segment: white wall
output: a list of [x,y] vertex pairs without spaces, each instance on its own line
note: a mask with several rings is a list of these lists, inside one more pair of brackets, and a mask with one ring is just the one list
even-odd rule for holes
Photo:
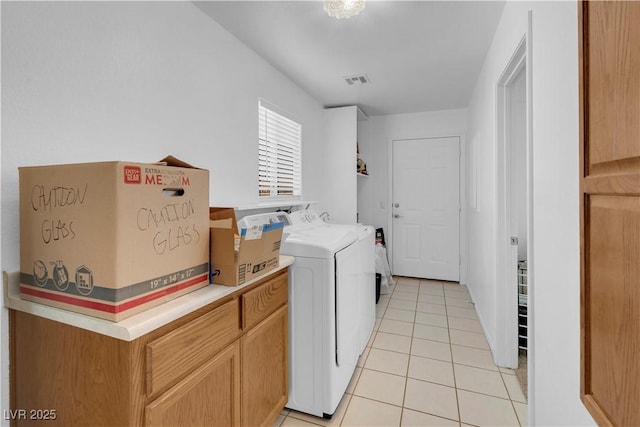
[[507,2],[499,25],[469,106],[468,141],[475,139],[477,146],[477,190],[478,210],[468,212],[468,283],[491,346],[495,350],[496,318],[495,254],[496,250],[495,227],[496,83],[527,30],[527,13],[532,10],[533,168],[533,209],[532,264],[529,271],[533,278],[531,284],[530,331],[533,349],[530,353],[530,382],[534,392],[529,397],[533,410],[529,425],[596,425],[579,399],[580,338],[578,160],[578,79],[577,8],[575,2]]
[[[304,198],[319,200],[322,194],[321,182],[315,178],[325,172],[322,136],[322,107],[302,90],[242,44],[189,2],[2,2],[2,136],[1,159],[2,270],[15,271],[19,270],[18,191],[17,170],[18,166],[107,160],[156,161],[169,153],[211,171],[210,204],[250,204],[257,201],[257,97],[262,97],[299,118],[303,126]],[[2,366],[1,409],[8,409],[8,381],[7,309],[2,307]]]
[[[370,117],[368,122],[369,136],[366,159],[369,178],[359,178],[364,181],[364,191],[360,191],[359,196],[365,200],[357,202],[368,207],[365,217],[361,216],[361,221],[374,226],[384,228],[387,241],[391,235],[391,222],[390,177],[391,172],[390,145],[392,140],[462,135],[461,147],[464,160],[464,137],[467,125],[467,109],[451,110],[426,112]],[[464,265],[465,245],[464,239],[466,222],[462,220],[460,233],[461,239],[460,246]],[[460,280],[465,284],[465,272],[463,268]],[[464,186],[461,187],[461,200],[465,200]],[[461,171],[464,176],[464,163],[461,163]],[[463,178],[460,183],[465,183]]]
[[357,208],[358,204],[357,195],[356,157],[356,143],[358,135],[357,124],[357,106],[346,106],[345,107],[331,108],[324,110],[324,134],[326,138],[326,151],[329,167],[324,173],[324,192],[325,196],[322,203],[317,208],[320,213],[324,211],[329,212],[331,222],[339,224],[355,224],[357,220]]

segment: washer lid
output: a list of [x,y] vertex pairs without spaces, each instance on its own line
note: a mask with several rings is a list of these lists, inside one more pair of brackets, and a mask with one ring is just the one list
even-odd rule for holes
[[281,243],[280,254],[287,255],[314,258],[333,258],[335,253],[357,241],[358,236],[354,230],[350,230],[346,228],[336,228],[320,227],[318,228],[299,230],[292,230]]

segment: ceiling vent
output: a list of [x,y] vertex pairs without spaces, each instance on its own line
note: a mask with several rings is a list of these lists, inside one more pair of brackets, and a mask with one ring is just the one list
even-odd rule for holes
[[370,83],[370,81],[367,75],[363,74],[364,75],[356,75],[348,76],[344,77],[344,79],[348,85],[361,85]]

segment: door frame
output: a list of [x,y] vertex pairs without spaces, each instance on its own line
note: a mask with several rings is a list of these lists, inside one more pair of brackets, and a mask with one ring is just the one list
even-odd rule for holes
[[[514,226],[511,215],[511,209],[516,209],[508,180],[511,176],[511,150],[507,142],[509,138],[509,88],[520,72],[524,71],[526,80],[526,130],[525,143],[526,169],[526,191],[527,269],[528,297],[527,306],[527,347],[528,363],[530,368],[534,344],[533,339],[534,334],[533,309],[533,225],[532,132],[532,86],[530,32],[521,40],[497,83],[496,90],[496,127],[497,131],[496,146],[496,220],[495,224],[496,236],[496,346],[495,363],[499,366],[514,368],[518,367],[518,319],[516,275],[517,264],[514,265],[511,254],[513,249],[510,239]],[[529,15],[529,26],[532,19]],[[532,384],[529,380],[530,391]]]
[[423,136],[401,136],[389,138],[387,146],[387,169],[389,172],[387,179],[387,189],[386,226],[387,234],[385,237],[389,263],[393,275],[393,238],[394,238],[392,214],[393,194],[393,145],[394,141],[455,137],[459,138],[459,203],[460,207],[459,216],[459,284],[466,284],[466,249],[467,245],[466,226],[466,208],[463,202],[466,198],[466,172],[463,166],[466,164],[466,153],[465,132],[459,131],[431,132]]

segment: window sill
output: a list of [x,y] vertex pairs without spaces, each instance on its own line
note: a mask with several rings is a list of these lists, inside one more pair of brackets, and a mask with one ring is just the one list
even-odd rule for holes
[[235,210],[247,210],[269,208],[288,206],[299,206],[318,203],[318,201],[312,201],[293,199],[288,200],[284,199],[282,200],[272,200],[251,204],[235,206]]

